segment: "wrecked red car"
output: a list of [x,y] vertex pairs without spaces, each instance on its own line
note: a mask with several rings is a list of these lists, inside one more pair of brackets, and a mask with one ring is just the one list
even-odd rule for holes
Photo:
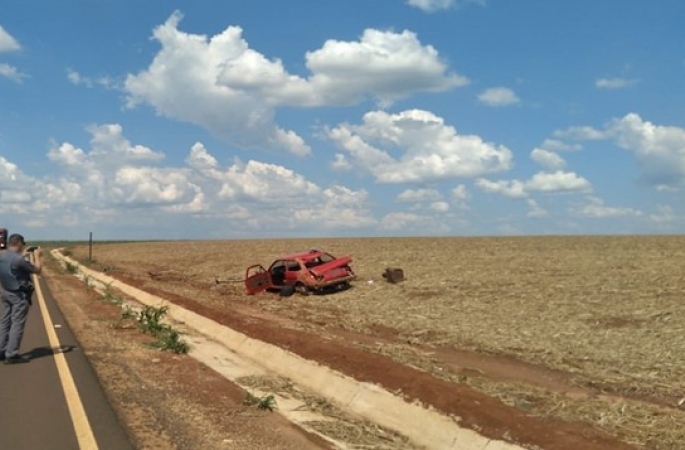
[[275,260],[267,270],[261,264],[253,265],[247,268],[245,276],[245,286],[248,294],[252,295],[266,290],[280,292],[283,297],[296,292],[306,295],[313,292],[318,293],[331,290],[341,290],[350,287],[349,282],[356,277],[350,266],[352,260],[350,256],[336,257],[326,252],[314,249],[305,252],[288,255]]

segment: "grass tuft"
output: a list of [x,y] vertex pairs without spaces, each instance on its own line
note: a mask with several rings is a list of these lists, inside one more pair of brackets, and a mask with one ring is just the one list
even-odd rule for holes
[[261,410],[267,410],[273,412],[276,407],[277,407],[277,403],[273,394],[269,394],[261,397],[258,397],[248,392],[244,400],[244,404],[251,406],[255,406]]
[[156,338],[150,345],[161,350],[173,352],[177,354],[185,354],[190,350],[190,346],[181,338],[181,334],[170,326],[162,322],[169,308],[165,306],[160,307],[146,306],[141,310],[137,312],[127,305],[122,314],[117,328],[122,328],[123,321],[134,320],[139,328],[143,333],[152,335]]
[[78,265],[67,261],[66,263],[65,261],[65,268],[67,272],[71,274],[75,274],[78,273]]

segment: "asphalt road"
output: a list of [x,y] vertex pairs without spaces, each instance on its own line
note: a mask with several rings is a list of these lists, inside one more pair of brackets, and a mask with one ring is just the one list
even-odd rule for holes
[[0,447],[4,450],[49,450],[94,449],[121,450],[133,448],[124,430],[109,403],[87,359],[66,323],[46,285],[39,278],[39,285],[33,300],[20,353],[31,358],[30,363],[9,365],[0,363]]

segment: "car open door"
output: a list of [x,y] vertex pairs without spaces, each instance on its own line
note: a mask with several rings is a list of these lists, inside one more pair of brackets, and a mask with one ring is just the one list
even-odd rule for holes
[[253,295],[263,291],[272,287],[269,272],[265,270],[263,266],[259,265],[254,265],[246,268],[245,281],[245,286],[248,295]]

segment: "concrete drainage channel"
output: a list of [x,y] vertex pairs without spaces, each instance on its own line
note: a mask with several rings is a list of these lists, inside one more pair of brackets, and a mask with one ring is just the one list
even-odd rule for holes
[[[341,373],[270,344],[249,337],[207,318],[84,266],[62,254],[56,249],[51,254],[64,265],[68,263],[79,268],[77,276],[87,280],[98,290],[115,289],[147,306],[167,306],[169,319],[184,325],[185,338],[191,346],[190,355],[258,397],[273,395],[278,406],[277,411],[296,424],[323,437],[341,449],[358,448],[356,444],[326,433],[324,424],[341,416],[328,414],[309,407],[311,395],[319,396],[335,410],[340,411],[353,422],[374,424],[383,428],[372,427],[383,436],[388,448],[421,448],[445,450],[511,450],[524,448],[507,442],[488,439],[472,430],[461,428],[455,420],[414,403],[409,403],[376,385],[357,381]],[[280,383],[279,387],[273,393],[273,382]]]

